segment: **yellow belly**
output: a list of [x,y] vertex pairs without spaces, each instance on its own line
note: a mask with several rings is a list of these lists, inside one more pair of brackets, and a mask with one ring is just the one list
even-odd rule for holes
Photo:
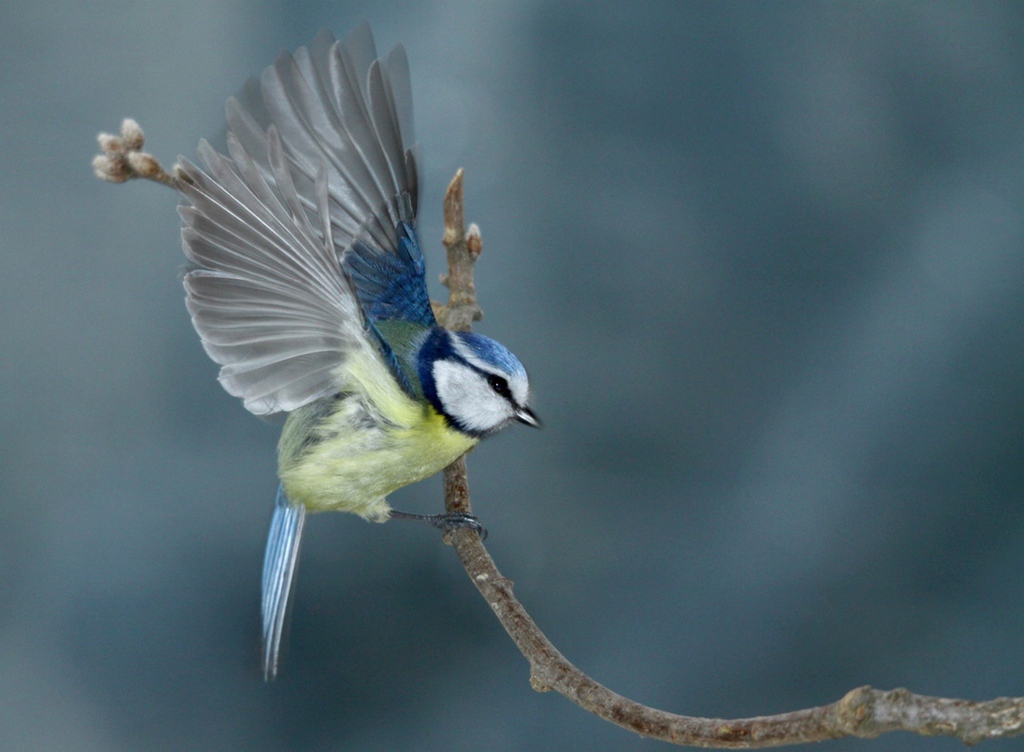
[[401,390],[379,360],[373,358],[347,364],[343,386],[350,390],[345,398],[331,401],[311,412],[291,414],[283,432],[279,454],[279,475],[289,500],[313,511],[348,511],[374,521],[386,521],[390,510],[385,497],[391,492],[437,473],[475,445],[478,440],[450,428],[443,417],[430,406],[415,402]]

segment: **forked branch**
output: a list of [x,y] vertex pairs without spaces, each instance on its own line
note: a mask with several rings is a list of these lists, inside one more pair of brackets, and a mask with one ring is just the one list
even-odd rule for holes
[[[762,748],[852,736],[870,738],[892,731],[951,736],[971,745],[986,739],[1016,736],[1024,734],[1024,698],[1002,698],[981,702],[916,695],[904,689],[884,691],[865,686],[853,690],[830,705],[769,716],[730,720],[682,716],[644,706],[611,691],[576,668],[551,644],[513,594],[512,582],[501,575],[477,534],[466,528],[446,533],[470,577],[530,665],[530,684],[538,691],[556,690],[584,709],[638,734],[682,745],[717,748]],[[445,201],[445,235],[449,272],[441,278],[451,291],[447,305],[434,304],[439,323],[454,330],[467,330],[482,317],[473,282],[473,265],[483,249],[479,231],[474,224],[465,230],[463,205],[462,170],[452,180]],[[125,120],[119,136],[99,135],[102,152],[92,163],[98,177],[115,183],[143,177],[178,189],[183,178],[175,168],[168,174],[154,157],[142,151],[144,140],[141,128],[134,121]],[[444,474],[446,511],[471,513],[465,457],[448,466]]]
[[[447,533],[446,540],[453,546],[469,576],[530,665],[530,683],[538,691],[556,690],[584,709],[640,735],[683,745],[719,748],[762,748],[853,736],[871,738],[885,732],[901,730],[926,735],[947,735],[972,745],[985,739],[1015,736],[1024,733],[1024,698],[1001,698],[985,702],[977,702],[916,695],[904,689],[884,691],[865,686],[853,690],[830,705],[769,716],[730,720],[682,716],[645,706],[617,694],[590,678],[566,659],[544,635],[514,595],[512,582],[501,575],[477,534],[466,528]],[[472,276],[473,265],[483,249],[476,225],[469,226],[475,244],[471,248],[465,243],[462,178],[461,169],[449,186],[445,202],[445,243],[450,271],[443,280],[450,290],[449,305],[439,309],[439,321],[447,327],[468,330],[472,321],[481,317]],[[446,468],[444,475],[446,511],[471,513],[465,457]],[[472,310],[473,318],[453,316],[461,310]]]

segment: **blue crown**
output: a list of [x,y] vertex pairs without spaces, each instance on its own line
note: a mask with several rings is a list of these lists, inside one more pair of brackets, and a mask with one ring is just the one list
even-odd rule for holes
[[[500,370],[509,376],[526,376],[526,370],[516,356],[501,344],[494,340],[481,335],[469,332],[456,332],[453,336],[466,346],[471,353],[484,363]],[[457,358],[474,366],[478,366],[460,354],[456,353]]]

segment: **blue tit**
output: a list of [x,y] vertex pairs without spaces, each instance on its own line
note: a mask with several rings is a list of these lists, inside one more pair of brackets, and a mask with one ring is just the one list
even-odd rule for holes
[[218,380],[255,415],[287,414],[278,448],[279,486],[266,548],[262,582],[263,664],[266,678],[276,675],[281,635],[307,512],[338,510],[383,523],[392,516],[387,494],[440,471],[484,438],[513,421],[539,426],[529,406],[530,389],[524,365],[503,345],[477,334],[446,331],[435,321],[425,283],[424,258],[415,232],[418,189],[408,62],[401,46],[378,60],[370,28],[363,24],[343,43],[325,32],[293,55],[283,54],[227,106],[227,156],[202,141],[197,149],[204,169],[182,160],[184,205],[180,208],[184,252],[195,266],[185,277],[188,309],[206,352],[221,368]]

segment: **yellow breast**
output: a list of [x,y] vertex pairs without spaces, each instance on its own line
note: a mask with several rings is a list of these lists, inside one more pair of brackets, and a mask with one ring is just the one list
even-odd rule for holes
[[289,499],[314,511],[336,510],[353,512],[373,521],[386,521],[390,509],[384,497],[395,490],[435,474],[475,445],[478,440],[450,428],[443,417],[428,404],[416,402],[403,392],[375,351],[353,354],[338,375],[339,398],[327,398],[290,414],[279,444],[279,474]]

